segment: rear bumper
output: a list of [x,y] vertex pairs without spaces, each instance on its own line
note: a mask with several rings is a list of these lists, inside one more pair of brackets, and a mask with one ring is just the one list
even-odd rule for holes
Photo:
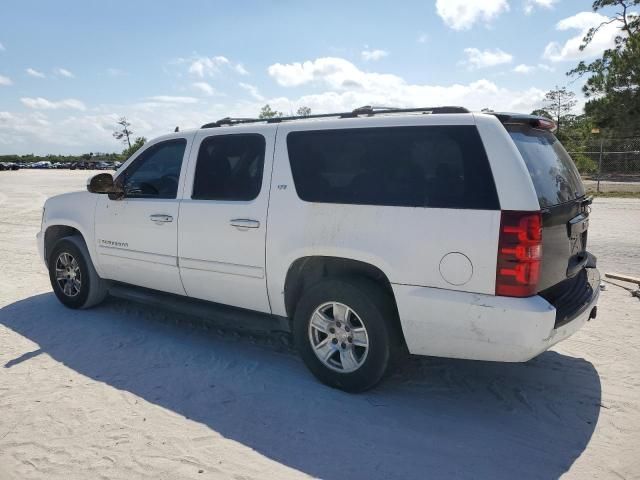
[[556,325],[556,308],[541,296],[522,298],[513,298],[453,291],[440,289],[393,284],[403,332],[409,350],[412,354],[491,361],[518,362],[526,361],[545,351],[558,342],[572,335],[588,321],[598,302],[600,277],[596,268],[589,270],[589,280],[594,286],[591,297],[560,324]]

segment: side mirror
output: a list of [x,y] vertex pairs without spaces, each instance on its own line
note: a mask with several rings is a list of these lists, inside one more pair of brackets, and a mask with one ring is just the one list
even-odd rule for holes
[[87,190],[92,193],[103,194],[109,194],[109,198],[114,199],[121,198],[124,194],[123,188],[115,183],[111,174],[107,173],[101,173],[92,177],[87,184]]

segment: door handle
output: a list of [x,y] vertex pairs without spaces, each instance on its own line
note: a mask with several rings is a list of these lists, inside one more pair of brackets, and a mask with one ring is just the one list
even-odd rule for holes
[[166,223],[171,222],[173,221],[173,217],[169,215],[163,214],[154,214],[149,216],[150,220],[156,223]]
[[233,219],[231,220],[230,221],[230,225],[239,228],[243,229],[250,228],[259,228],[260,224],[260,222],[256,220],[248,219]]

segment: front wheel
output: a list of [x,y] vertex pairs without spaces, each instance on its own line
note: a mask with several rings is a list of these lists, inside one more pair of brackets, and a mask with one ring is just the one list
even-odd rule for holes
[[106,282],[98,276],[93,265],[84,241],[79,236],[71,236],[60,239],[56,242],[49,256],[48,265],[50,281],[55,294],[62,304],[71,308],[89,308],[98,304],[103,301],[107,294]]
[[330,386],[351,392],[360,392],[373,387],[383,378],[397,350],[398,336],[395,320],[397,316],[392,300],[382,288],[366,279],[347,279],[325,279],[305,292],[300,300],[295,312],[293,330],[296,346],[307,366],[318,379]]

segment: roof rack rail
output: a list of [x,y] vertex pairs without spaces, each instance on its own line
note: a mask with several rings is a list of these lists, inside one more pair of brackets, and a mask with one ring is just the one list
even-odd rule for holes
[[231,125],[241,123],[248,123],[258,121],[262,121],[258,119],[246,118],[240,118],[226,117],[215,122],[207,123],[200,128],[208,128],[219,127],[225,125]]
[[355,109],[349,112],[320,114],[314,114],[303,116],[286,116],[266,118],[236,118],[226,117],[215,122],[205,124],[200,128],[214,128],[223,126],[261,122],[268,123],[277,123],[296,120],[326,118],[354,118],[363,115],[372,116],[377,114],[392,113],[413,113],[436,114],[446,114],[471,113],[465,107],[453,106],[427,107],[413,108],[405,108],[370,106],[366,105]]

